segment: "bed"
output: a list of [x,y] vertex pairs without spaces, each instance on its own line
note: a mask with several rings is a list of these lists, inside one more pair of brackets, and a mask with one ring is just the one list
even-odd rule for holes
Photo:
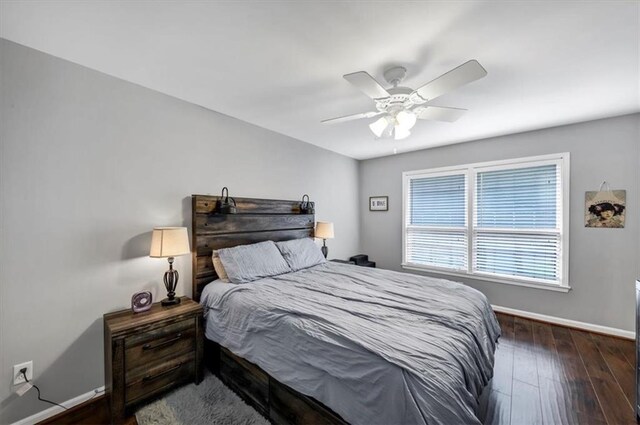
[[215,213],[217,197],[193,195],[193,239],[194,253],[193,294],[206,308],[206,359],[211,370],[255,408],[275,423],[340,423],[367,424],[414,423],[479,424],[475,413],[478,397],[492,376],[495,345],[500,330],[486,297],[473,289],[455,282],[396,272],[327,262],[313,267],[240,285],[217,283],[210,257],[211,250],[267,240],[281,241],[312,236],[314,219],[313,214],[301,214],[296,201],[237,199],[239,215],[224,215]]

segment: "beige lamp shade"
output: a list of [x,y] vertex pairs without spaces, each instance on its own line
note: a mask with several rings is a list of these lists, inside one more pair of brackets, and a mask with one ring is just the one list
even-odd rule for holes
[[334,238],[334,228],[333,223],[327,222],[317,222],[315,230],[315,237],[323,239],[330,239]]
[[173,257],[188,254],[190,253],[190,248],[187,229],[186,227],[157,227],[153,229],[150,252],[150,257],[158,258]]

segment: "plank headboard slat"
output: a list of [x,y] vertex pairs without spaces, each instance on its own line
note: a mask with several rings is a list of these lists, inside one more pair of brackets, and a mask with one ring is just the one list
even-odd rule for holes
[[211,255],[213,250],[269,240],[280,241],[313,236],[315,218],[313,214],[300,214],[300,201],[245,198],[235,198],[238,214],[220,214],[216,212],[216,206],[221,196],[199,195],[192,195],[192,298],[199,302],[202,290],[206,284],[217,278],[211,259]]

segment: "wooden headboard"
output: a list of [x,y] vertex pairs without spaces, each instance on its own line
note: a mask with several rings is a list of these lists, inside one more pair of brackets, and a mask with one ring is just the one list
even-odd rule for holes
[[300,214],[300,201],[258,199],[252,198],[235,198],[237,206],[237,214],[221,214],[216,211],[217,203],[221,196],[192,195],[192,298],[198,302],[204,286],[217,278],[212,262],[211,256],[213,250],[269,240],[278,241],[309,237],[313,236],[315,219],[314,214]]

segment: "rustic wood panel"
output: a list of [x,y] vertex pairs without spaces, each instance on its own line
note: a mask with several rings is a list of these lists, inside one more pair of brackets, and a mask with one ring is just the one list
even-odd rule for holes
[[145,344],[139,344],[126,349],[125,354],[125,366],[128,371],[139,367],[146,367],[151,363],[169,357],[175,357],[195,350],[196,342],[195,335],[196,331],[192,320],[191,320],[189,329],[181,331],[177,333],[173,333],[149,342]]
[[290,388],[272,379],[269,386],[269,417],[271,421],[277,424],[316,424],[331,425],[336,424],[340,425],[347,424],[339,416],[324,406],[316,402],[312,399],[301,395]]
[[308,214],[286,215],[280,214],[276,215],[270,214],[196,214],[195,230],[201,235],[207,234],[212,235],[217,235],[231,233],[242,233],[291,229],[298,229],[305,228],[310,229],[314,227],[313,216]]
[[180,357],[169,360],[161,365],[147,369],[142,373],[133,373],[125,378],[128,383],[126,389],[126,402],[128,406],[137,403],[142,400],[150,400],[155,395],[168,389],[176,386],[183,382],[193,381],[195,372],[195,354],[192,352]]
[[197,264],[196,265],[197,277],[208,277],[215,274],[215,270],[213,266],[211,255],[207,255],[199,256],[195,256]]
[[313,228],[305,229],[289,229],[260,232],[242,233],[219,234],[215,235],[203,234],[198,236],[195,246],[197,256],[210,256],[213,250],[232,247],[240,245],[251,244],[268,240],[279,241],[309,237],[313,237]]
[[125,347],[129,349],[135,346],[151,341],[174,337],[186,330],[194,331],[194,317],[182,320],[144,332],[140,332],[125,338]]
[[210,273],[212,274],[204,275],[193,280],[192,289],[194,296],[197,296],[199,298],[206,285],[216,279],[217,279],[217,275],[214,273]]
[[156,328],[163,327],[169,324],[181,321],[195,314],[201,314],[203,308],[197,303],[191,302],[185,297],[181,297],[181,303],[168,308],[163,306],[159,303],[154,303],[149,311],[138,313],[134,313],[129,309],[122,310],[104,315],[104,320],[108,321],[112,336],[116,337],[128,333],[134,328],[139,332],[148,332]]
[[195,338],[196,342],[195,353],[195,362],[196,366],[195,377],[194,383],[199,384],[203,381],[204,377],[204,319],[203,315],[198,315],[196,322],[196,334]]
[[235,355],[225,348],[220,349],[220,377],[223,382],[238,393],[263,415],[268,416],[269,408],[269,375],[253,364]]
[[[237,208],[239,213],[279,214],[300,214],[300,206],[301,200],[278,200],[251,198],[245,198],[230,196],[235,199]],[[198,195],[191,195],[195,200],[193,212],[197,214],[206,214],[215,213],[217,203],[221,197],[220,196]],[[315,203],[311,202],[312,206]]]

